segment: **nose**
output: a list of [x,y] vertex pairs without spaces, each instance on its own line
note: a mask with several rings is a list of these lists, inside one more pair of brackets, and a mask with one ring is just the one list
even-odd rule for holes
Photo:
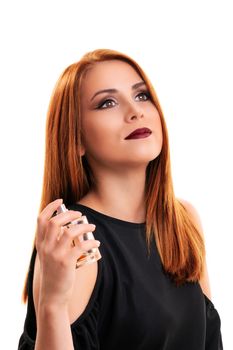
[[131,122],[132,120],[136,120],[144,117],[143,111],[138,107],[135,106],[131,104],[128,108],[125,115],[126,116],[125,118],[127,122]]

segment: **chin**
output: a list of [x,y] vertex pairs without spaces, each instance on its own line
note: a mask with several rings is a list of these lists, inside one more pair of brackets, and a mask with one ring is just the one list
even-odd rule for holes
[[141,160],[140,159],[143,161],[143,160],[149,162],[155,159],[160,155],[161,151],[161,149],[157,151],[155,153],[154,149],[153,152],[148,152],[148,150],[145,154],[145,152],[139,153],[137,153],[136,157],[135,155],[135,159]]

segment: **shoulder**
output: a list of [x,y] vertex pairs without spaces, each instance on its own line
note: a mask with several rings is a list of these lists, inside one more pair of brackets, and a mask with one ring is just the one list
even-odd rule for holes
[[200,216],[197,210],[194,206],[194,205],[189,202],[189,201],[179,198],[177,198],[180,203],[183,204],[183,205],[191,218],[193,222],[197,228],[204,238],[203,228]]
[[[205,241],[203,229],[201,219],[199,214],[196,208],[188,201],[183,199],[177,198],[179,202],[183,205],[191,218],[194,224],[195,225],[202,236],[204,241]],[[203,273],[199,281],[200,287],[201,287],[204,294],[210,299],[211,299],[211,295],[210,284],[207,266],[206,258],[205,257],[204,264]]]

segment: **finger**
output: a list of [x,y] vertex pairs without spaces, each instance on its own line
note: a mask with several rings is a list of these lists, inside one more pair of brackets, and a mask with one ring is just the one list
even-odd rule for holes
[[77,249],[76,246],[73,248],[74,251],[77,250],[82,252],[86,252],[90,250],[90,249],[97,248],[100,246],[101,242],[97,240],[93,239],[92,240],[84,241],[78,244]]
[[[62,237],[64,233],[64,229],[67,227],[65,225],[69,222],[70,222],[81,217],[81,213],[77,211],[67,211],[67,212],[59,214],[60,215],[55,216],[48,221],[47,225],[47,229],[44,238],[45,244],[49,245],[53,244],[53,245],[57,243],[58,239],[60,242],[60,237]],[[75,225],[71,224],[71,222],[69,227],[71,227]]]
[[71,222],[78,220],[82,215],[82,213],[78,211],[73,211],[69,210],[67,211],[59,214],[53,217],[48,221],[47,225],[47,229],[44,238],[45,242],[47,245],[56,244],[58,239],[63,235],[63,230],[64,226],[68,223],[70,223],[70,226],[74,226]]
[[[63,232],[59,240],[59,245],[62,245],[66,247],[66,248],[72,246],[72,241],[75,241],[75,244],[79,244],[82,240],[81,238],[83,234],[87,233],[88,232],[92,232],[95,230],[96,226],[92,224],[80,224],[76,225],[72,225],[68,227],[70,228],[65,227],[63,228]],[[92,241],[94,238],[93,236],[93,238]]]
[[73,210],[69,210],[67,211],[59,214],[51,218],[50,221],[52,221],[56,222],[56,224],[60,226],[64,226],[68,224],[73,225],[71,224],[75,224],[77,220],[81,218],[82,214],[81,212]]
[[41,211],[41,215],[46,219],[50,219],[53,214],[57,209],[63,202],[63,199],[56,199],[55,201],[51,202]]
[[42,210],[37,219],[37,233],[36,238],[37,244],[40,244],[42,240],[43,241],[45,234],[48,220],[49,220],[58,207],[62,204],[63,200],[64,199],[56,199],[55,201],[51,202]]
[[93,250],[98,248],[100,246],[101,242],[97,240],[88,240],[90,241],[85,241],[77,246],[76,246],[70,250],[69,255],[70,257],[71,255],[73,260],[74,258],[76,261],[80,259],[81,256],[91,253],[93,253]]

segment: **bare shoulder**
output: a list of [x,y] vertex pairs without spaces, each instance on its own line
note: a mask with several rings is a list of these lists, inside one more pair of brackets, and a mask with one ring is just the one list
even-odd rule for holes
[[179,202],[181,202],[189,214],[191,216],[194,223],[195,224],[202,235],[204,239],[204,236],[202,224],[200,216],[197,210],[189,201],[179,198],[178,197]]
[[[98,266],[97,262],[96,262],[89,265],[83,266],[76,270],[76,276],[72,295],[69,306],[69,310],[70,324],[71,324],[78,319],[85,309],[90,299],[92,293],[94,289],[97,278]],[[36,315],[38,311],[39,296],[40,284],[40,264],[39,259],[37,254],[35,262],[33,284],[33,298],[35,307]]]
[[[205,242],[204,231],[203,233],[203,228],[200,216],[197,210],[194,206],[193,204],[186,200],[178,198],[179,202],[181,202],[189,214],[193,221],[193,222],[199,231]],[[204,264],[204,268],[203,273],[199,281],[199,283],[201,287],[204,294],[210,299],[211,299],[211,292],[208,271],[206,259],[205,258]]]

